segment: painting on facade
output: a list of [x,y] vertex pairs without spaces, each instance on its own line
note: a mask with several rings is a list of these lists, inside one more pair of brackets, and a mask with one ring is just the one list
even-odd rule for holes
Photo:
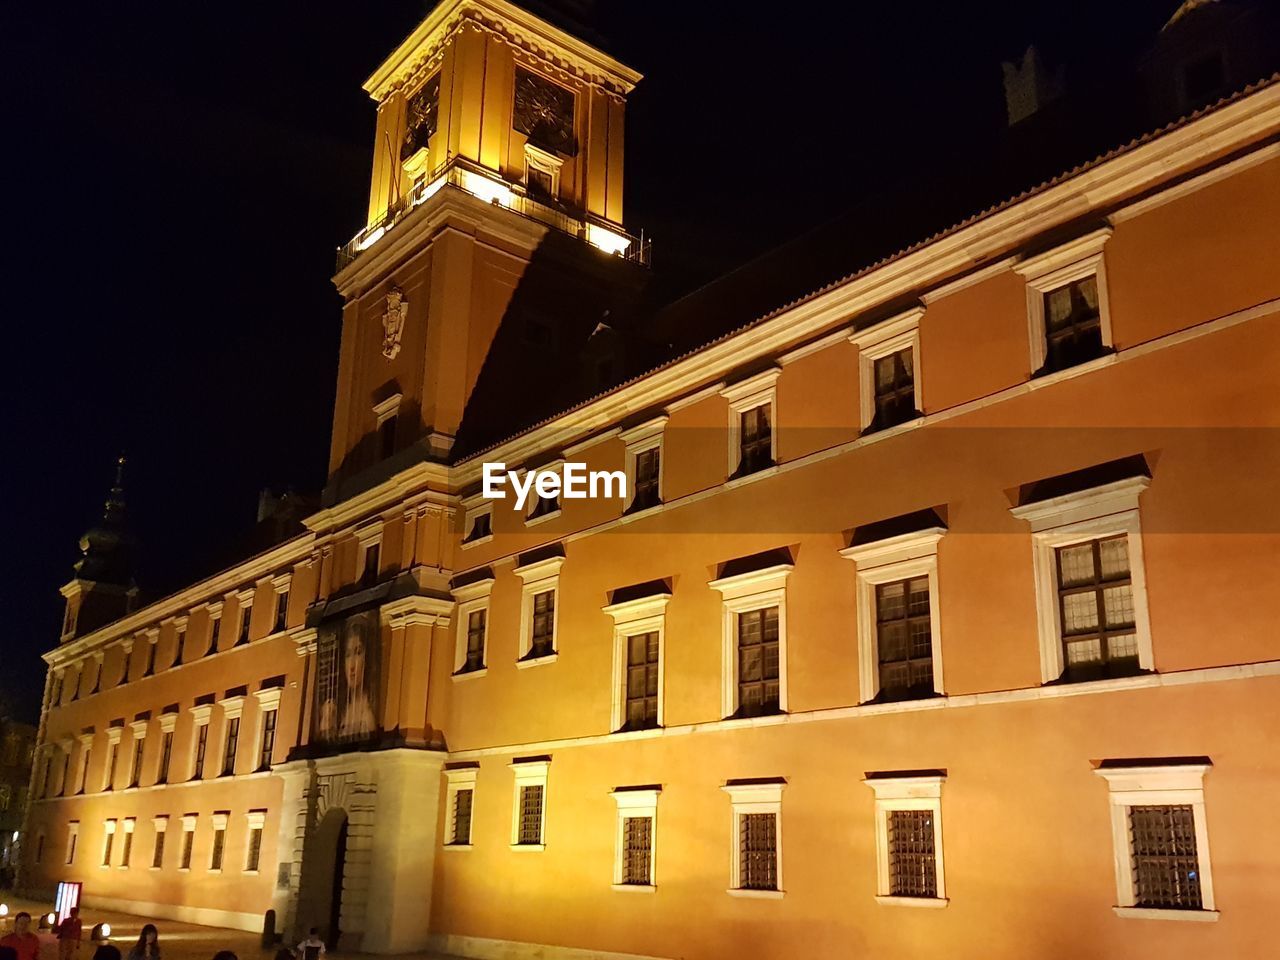
[[334,743],[366,740],[377,732],[381,643],[377,610],[367,610],[324,623],[318,628],[317,649],[317,668],[312,743]]

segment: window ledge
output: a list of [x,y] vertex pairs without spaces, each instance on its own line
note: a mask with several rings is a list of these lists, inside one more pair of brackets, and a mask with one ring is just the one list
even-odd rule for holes
[[536,516],[531,516],[526,518],[525,523],[526,527],[533,526],[560,516],[563,512],[561,508]]
[[178,872],[188,873],[192,872],[190,867],[179,867]]
[[730,888],[726,891],[731,897],[751,899],[783,899],[785,892],[781,890],[771,890],[740,888]]
[[99,865],[99,869],[104,870],[110,870],[110,864],[104,863]]
[[726,489],[747,485],[758,480],[777,475],[780,471],[780,464],[776,463],[772,465],[744,475],[730,477],[726,479],[723,485]]
[[639,510],[629,511],[625,510],[619,517],[619,522],[624,524],[655,515],[661,512],[666,504],[660,501],[657,503]]
[[616,883],[611,885],[611,889],[618,892],[637,893],[656,893],[656,886],[649,884],[632,884]]
[[487,675],[487,667],[483,667],[475,670],[455,672],[451,675],[451,679],[455,682],[481,678]]
[[542,665],[556,662],[558,658],[558,651],[546,656],[529,659],[524,659],[518,660],[516,665],[520,669],[525,669]]
[[223,872],[221,868],[209,868],[207,871],[208,874],[219,875]]
[[156,866],[152,866],[147,869],[152,872],[158,872],[163,868]]
[[877,895],[875,898],[877,903],[884,905],[925,908],[945,908],[949,903],[949,898],[935,898],[887,895]]
[[513,843],[509,845],[513,852],[543,852],[545,849],[545,844],[525,844]]
[[1028,389],[1032,391],[1102,369],[1114,364],[1119,360],[1118,352],[1112,352],[1077,365],[1040,376],[1030,378],[1027,382]]
[[495,536],[491,533],[482,537],[461,541],[460,546],[463,550],[492,541]]
[[448,851],[468,851],[473,849],[473,845],[469,843],[465,844],[450,843],[442,844],[442,849]]
[[925,416],[921,414],[913,418],[887,427],[871,429],[869,425],[859,432],[859,439],[870,443],[902,434],[921,427],[925,421]]
[[1132,919],[1187,921],[1195,922],[1216,922],[1220,917],[1219,911],[1213,910],[1191,910],[1116,906],[1112,908],[1117,917]]
[[130,865],[126,864],[122,864],[117,867],[117,869],[122,870],[128,870]]

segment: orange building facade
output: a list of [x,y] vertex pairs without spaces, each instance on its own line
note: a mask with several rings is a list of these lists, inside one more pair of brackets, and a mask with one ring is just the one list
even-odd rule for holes
[[[30,890],[78,879],[91,906],[258,930],[268,909],[286,934],[316,923],[345,948],[384,953],[429,949],[466,957],[982,956],[1268,956],[1280,883],[1280,832],[1269,813],[1280,785],[1280,647],[1265,599],[1280,595],[1280,445],[1280,82],[1246,91],[520,431],[472,450],[462,445],[500,330],[538,271],[573,291],[603,287],[647,253],[622,227],[622,110],[638,75],[582,41],[500,0],[453,0],[438,7],[365,84],[380,110],[368,225],[341,253],[335,282],[345,301],[329,488],[306,533],[141,609],[86,568],[66,589],[68,616],[50,664],[22,869]],[[481,495],[483,465],[558,471],[569,462],[626,476],[628,496],[514,502]],[[117,615],[82,617],[86,596],[119,598]]]

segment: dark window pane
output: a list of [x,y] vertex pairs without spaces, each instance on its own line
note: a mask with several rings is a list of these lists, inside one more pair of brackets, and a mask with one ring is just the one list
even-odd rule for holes
[[780,658],[778,607],[740,613],[737,620],[738,640],[737,675],[738,703],[737,716],[748,716],[779,712],[780,704]]
[[518,843],[524,845],[537,845],[542,843],[542,818],[543,788],[540,784],[521,787],[520,796],[520,813]]
[[649,885],[652,881],[651,867],[652,849],[652,817],[629,817],[624,819],[623,828],[623,858],[621,883],[632,885]]
[[935,695],[932,670],[932,633],[928,576],[876,585],[877,646],[879,669],[879,700],[899,700],[926,697]]
[[1105,352],[1102,337],[1097,281],[1095,276],[1089,276],[1045,293],[1043,302],[1046,342],[1046,361],[1041,373],[1062,370],[1099,357]]
[[1138,653],[1127,535],[1120,535],[1057,548],[1056,555],[1059,623],[1064,646],[1065,680],[1085,680],[1133,674],[1138,671]]
[[777,880],[776,815],[771,813],[741,814],[739,818],[739,886],[743,889],[777,890]]
[[929,810],[895,810],[888,813],[887,818],[890,883],[890,894],[896,896],[921,897],[937,897],[933,812]]
[[1134,892],[1136,906],[1169,909],[1202,909],[1202,899],[1193,812],[1191,805],[1131,806],[1129,811]]

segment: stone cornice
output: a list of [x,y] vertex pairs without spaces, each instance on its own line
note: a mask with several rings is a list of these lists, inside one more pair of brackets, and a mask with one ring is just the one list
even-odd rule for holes
[[512,45],[514,49],[539,61],[540,66],[563,81],[594,84],[617,96],[628,94],[642,78],[640,74],[588,44],[504,0],[452,0],[436,7],[374,72],[362,86],[375,100],[382,101],[387,95],[428,75],[438,66],[445,48],[459,31],[465,29],[483,30]]

